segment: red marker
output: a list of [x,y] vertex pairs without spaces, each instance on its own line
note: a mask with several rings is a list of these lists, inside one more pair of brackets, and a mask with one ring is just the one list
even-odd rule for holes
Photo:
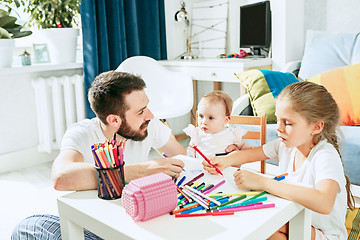
[[211,166],[215,168],[215,169],[219,174],[223,175],[219,168],[212,164],[211,163],[209,159],[195,146],[192,147],[208,162]]

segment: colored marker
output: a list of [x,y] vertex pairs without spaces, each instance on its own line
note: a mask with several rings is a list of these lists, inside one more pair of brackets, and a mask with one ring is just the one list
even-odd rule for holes
[[270,203],[272,204],[260,204],[248,206],[242,206],[235,209],[236,208],[234,208],[230,210],[225,209],[223,210],[214,210],[215,213],[215,211],[224,212],[228,212],[226,211],[233,212],[249,210],[261,209],[266,208],[270,208],[275,207],[275,203]]
[[[215,205],[216,204],[208,201],[206,202],[209,202],[209,208],[205,208],[202,206],[197,206],[193,208],[191,208],[180,213],[182,214],[186,214],[191,213],[202,210],[206,209],[207,211],[210,207],[214,207]],[[224,203],[228,201],[230,199],[227,197],[223,198],[222,198],[218,200],[220,203]]]
[[193,217],[210,216],[217,216],[230,215],[234,215],[234,212],[226,211],[228,212],[212,212],[200,213],[184,214],[174,214],[175,218],[189,217]]
[[[218,205],[219,209],[232,203],[234,203],[243,199],[246,198],[246,195],[241,195],[243,196],[240,196],[229,201],[220,205],[219,207]],[[217,208],[217,206],[216,206],[214,207],[209,209],[212,210]]]
[[230,154],[228,153],[230,152],[225,152],[223,153],[216,153],[215,156],[222,156]]
[[284,176],[284,177],[288,176],[288,173],[284,173],[284,174],[279,175],[273,178],[279,178]]
[[192,179],[188,182],[183,185],[189,185],[197,180],[203,176],[204,176],[204,173],[203,172],[201,173]]
[[181,194],[182,197],[184,197],[189,201],[191,201],[191,198],[186,195],[177,185],[175,185],[177,189]]
[[222,204],[216,200],[211,198],[199,191],[189,187],[190,186],[183,186],[187,189],[200,196],[203,198],[204,198],[214,203],[219,206]]
[[185,194],[187,195],[202,206],[203,207],[206,209],[209,209],[209,203],[206,202],[202,199],[193,193],[186,189],[182,189]]
[[177,186],[180,186],[186,178],[186,176],[183,176],[177,184]]
[[226,206],[221,206],[217,209],[222,209],[233,208],[237,207],[250,205],[260,203],[267,200],[267,197],[264,197],[260,198],[244,201],[240,203]]
[[219,168],[212,164],[211,163],[209,159],[194,145],[193,148],[207,161],[211,166],[215,168],[215,169],[219,174],[223,175],[223,174],[220,170]]
[[245,195],[249,196],[253,196],[259,194],[259,192],[253,191],[249,192],[245,192],[229,193],[222,193],[208,194],[209,197],[220,196],[240,196],[245,194]]
[[218,184],[217,184],[211,188],[203,192],[203,194],[206,194],[211,192],[220,186],[225,183],[225,180],[220,181]]
[[200,190],[202,193],[207,190],[213,187],[215,185],[211,184],[210,184],[206,186],[205,185],[204,189]]

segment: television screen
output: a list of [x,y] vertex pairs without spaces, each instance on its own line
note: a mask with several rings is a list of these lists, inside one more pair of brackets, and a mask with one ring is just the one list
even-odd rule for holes
[[270,1],[264,1],[257,3],[246,5],[240,7],[240,48],[251,48],[255,55],[260,55],[260,48],[269,48],[271,41],[271,20]]

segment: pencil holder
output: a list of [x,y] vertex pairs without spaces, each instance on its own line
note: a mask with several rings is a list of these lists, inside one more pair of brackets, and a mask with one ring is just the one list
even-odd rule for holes
[[156,174],[134,180],[132,180],[129,184],[124,187],[122,198],[122,203],[124,208],[129,215],[136,221],[145,221],[150,219],[161,215],[166,214],[174,210],[177,204],[177,191],[174,183],[171,177],[163,173]]
[[96,171],[97,181],[98,197],[100,198],[109,200],[116,199],[120,198],[122,195],[123,188],[125,184],[124,183],[123,165],[110,168],[100,168],[95,166]]

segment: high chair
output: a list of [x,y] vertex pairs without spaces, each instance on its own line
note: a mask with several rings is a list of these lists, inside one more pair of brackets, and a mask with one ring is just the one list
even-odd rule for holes
[[[116,70],[117,71],[128,72],[136,75],[140,75],[143,80],[145,81],[146,85],[145,91],[149,99],[148,108],[151,110],[155,117],[161,120],[168,125],[166,119],[178,117],[189,113],[193,106],[193,84],[192,79],[189,75],[169,70],[154,59],[146,56],[134,56],[123,61]],[[176,137],[180,139],[187,135],[183,134]]]
[[[257,125],[261,126],[259,131],[253,130],[248,130],[246,134],[242,138],[245,139],[260,140],[260,144],[261,146],[265,144],[266,142],[266,115],[264,112],[264,114],[258,117],[259,116],[242,116],[244,115],[238,116],[231,116],[231,118],[229,124],[244,125]],[[264,174],[265,172],[266,161],[261,161],[260,171]]]

